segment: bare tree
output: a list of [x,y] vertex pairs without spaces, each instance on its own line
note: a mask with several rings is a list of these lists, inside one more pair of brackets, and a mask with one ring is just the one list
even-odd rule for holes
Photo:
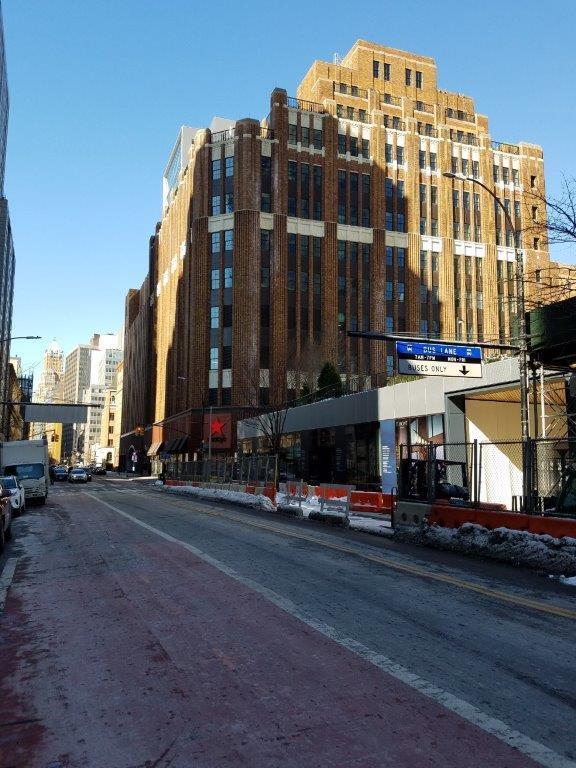
[[524,231],[538,232],[546,244],[576,244],[576,177],[564,177],[559,197],[549,197],[537,190],[532,191],[530,195],[535,205],[543,203],[546,213],[546,217],[532,222]]
[[264,406],[261,401],[261,390],[266,389],[270,392],[269,382],[262,382],[260,371],[256,371],[252,374],[245,372],[242,390],[242,397],[245,407],[250,414],[245,421],[256,430],[265,441],[269,454],[280,455],[282,439],[287,414],[290,406],[286,401],[280,402],[271,401]]

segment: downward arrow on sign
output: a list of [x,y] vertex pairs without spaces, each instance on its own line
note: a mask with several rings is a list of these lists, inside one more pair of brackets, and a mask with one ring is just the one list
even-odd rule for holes
[[463,375],[467,375],[467,374],[469,371],[464,364],[463,366],[460,370],[460,371]]

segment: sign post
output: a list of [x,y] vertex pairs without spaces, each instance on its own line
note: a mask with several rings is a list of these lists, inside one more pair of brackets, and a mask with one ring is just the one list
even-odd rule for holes
[[482,378],[482,351],[481,347],[437,342],[424,342],[396,341],[396,349],[398,360],[398,370],[400,374],[411,375],[458,377],[463,378]]

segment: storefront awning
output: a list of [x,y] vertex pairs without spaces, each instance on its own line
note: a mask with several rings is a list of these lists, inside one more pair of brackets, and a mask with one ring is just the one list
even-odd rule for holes
[[188,437],[180,437],[182,438],[177,438],[170,441],[165,445],[164,450],[165,453],[176,454],[184,453],[186,450],[188,441]]
[[151,457],[157,455],[162,449],[163,445],[163,441],[157,441],[151,445],[147,452],[147,456]]

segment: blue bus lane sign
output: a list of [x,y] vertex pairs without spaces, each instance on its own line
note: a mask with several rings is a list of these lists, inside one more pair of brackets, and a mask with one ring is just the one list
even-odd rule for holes
[[469,378],[482,378],[482,351],[481,347],[458,345],[436,342],[432,343],[396,341],[396,349],[398,360],[398,373],[406,375],[440,376]]

